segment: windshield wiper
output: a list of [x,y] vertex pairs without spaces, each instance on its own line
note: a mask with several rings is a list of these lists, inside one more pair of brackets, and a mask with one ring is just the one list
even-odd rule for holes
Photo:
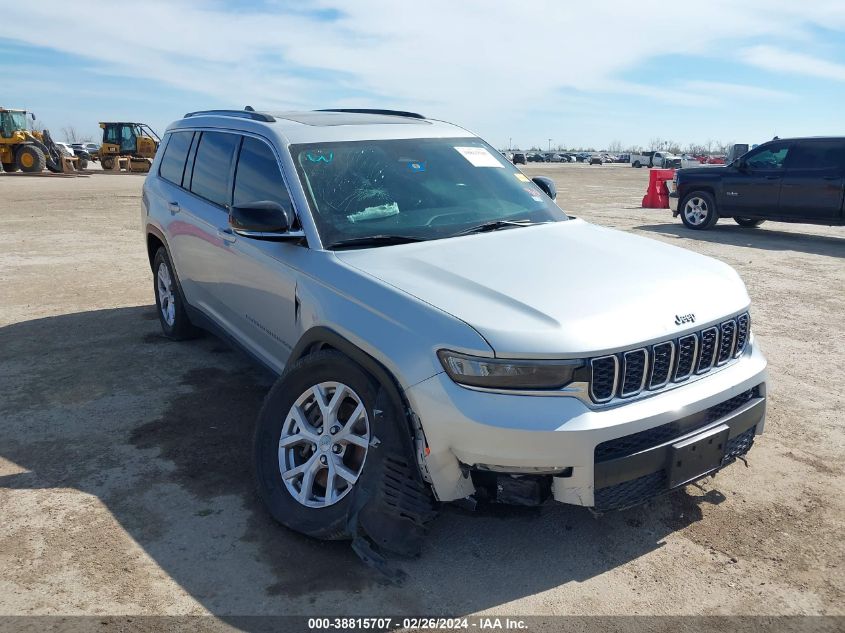
[[385,246],[403,244],[425,241],[425,238],[402,235],[397,235],[379,234],[381,235],[364,236],[339,240],[329,244],[326,248],[331,249],[360,246]]
[[467,228],[451,235],[451,237],[480,233],[516,227],[523,227],[548,223],[546,222],[535,222],[528,220],[515,221],[509,220],[495,220]]

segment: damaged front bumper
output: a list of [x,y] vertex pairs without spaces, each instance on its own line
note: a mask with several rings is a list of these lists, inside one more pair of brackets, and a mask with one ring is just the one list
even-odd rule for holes
[[[444,372],[406,390],[406,397],[424,433],[426,448],[420,454],[424,473],[440,501],[452,501],[474,496],[480,483],[492,481],[507,496],[529,500],[546,490],[557,501],[605,510],[630,506],[725,466],[749,449],[755,435],[762,433],[765,422],[766,362],[758,347],[752,344],[740,360],[696,381],[642,399],[604,408],[592,408],[575,397],[515,395],[475,391],[456,385]],[[539,482],[535,488],[524,483],[499,486],[504,477]],[[697,443],[698,454],[689,446]],[[697,463],[698,455],[706,455]]]

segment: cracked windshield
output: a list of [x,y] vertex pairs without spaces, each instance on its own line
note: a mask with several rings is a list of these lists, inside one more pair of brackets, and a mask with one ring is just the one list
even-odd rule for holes
[[451,236],[491,222],[540,223],[567,219],[566,215],[541,189],[494,150],[479,140],[471,138],[437,138],[329,143],[291,146],[291,151],[312,208],[314,217],[323,242],[327,247],[348,241],[360,242],[372,237],[386,241],[396,238],[412,241],[434,239]]

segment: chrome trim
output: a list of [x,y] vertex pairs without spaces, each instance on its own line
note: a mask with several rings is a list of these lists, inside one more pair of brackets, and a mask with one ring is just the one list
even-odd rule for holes
[[[623,353],[623,358],[621,375],[620,380],[620,397],[627,398],[642,392],[645,386],[649,367],[649,356],[647,348],[639,348],[634,350],[630,350]],[[625,378],[627,372],[628,356],[634,354],[642,353],[644,356],[642,378],[639,388],[629,392],[624,392]]]
[[677,366],[673,368],[673,382],[677,382],[684,381],[694,374],[698,359],[699,345],[699,337],[697,331],[678,338],[678,351],[677,358],[680,360],[682,341],[691,338],[694,340],[693,355],[689,372],[682,375],[678,374],[678,368]]
[[272,232],[262,232],[237,229],[232,228],[232,232],[237,235],[243,237],[256,239],[273,240],[302,239],[306,237],[304,231]]
[[703,355],[703,341],[704,333],[715,329],[715,341],[713,347],[713,352],[710,359],[710,364],[703,368],[696,364],[695,371],[696,374],[702,374],[711,370],[714,366],[718,357],[721,338],[721,324],[704,329],[700,332],[701,340],[701,349]]
[[674,369],[675,353],[676,345],[674,340],[669,340],[651,346],[653,359],[655,357],[654,348],[669,344],[670,349],[669,364],[669,368],[666,374],[666,380],[658,384],[652,384],[655,364],[656,363],[652,360],[648,384],[648,390],[655,390],[665,387],[670,382],[671,382]]
[[[611,354],[590,359],[590,376],[591,378],[589,388],[590,396],[594,402],[599,404],[611,401],[615,397],[619,383],[619,375],[620,373],[619,360],[616,354]],[[592,378],[594,370],[594,365],[596,361],[604,360],[608,358],[612,358],[614,362],[614,380],[610,396],[606,398],[597,398],[593,391],[593,383]]]

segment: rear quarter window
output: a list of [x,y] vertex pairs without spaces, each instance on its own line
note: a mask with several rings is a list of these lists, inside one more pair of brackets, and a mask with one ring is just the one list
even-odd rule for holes
[[159,175],[163,178],[176,185],[181,186],[185,163],[193,135],[193,132],[175,132],[170,134],[160,166],[159,171]]

